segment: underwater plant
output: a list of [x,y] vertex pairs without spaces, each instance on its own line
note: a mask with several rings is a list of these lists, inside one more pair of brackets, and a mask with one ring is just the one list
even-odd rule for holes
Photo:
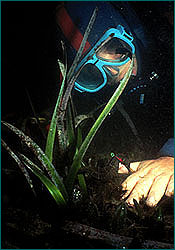
[[[63,52],[65,60],[65,64],[58,60],[59,67],[63,77],[60,90],[54,110],[49,130],[47,137],[46,146],[44,151],[28,136],[19,129],[2,120],[2,124],[18,136],[21,142],[22,142],[32,151],[39,162],[35,163],[35,160],[31,159],[25,155],[17,151],[14,152],[6,143],[3,139],[1,141],[2,145],[16,162],[26,178],[34,193],[35,192],[32,181],[28,172],[29,169],[45,186],[59,206],[66,206],[72,199],[73,187],[78,176],[79,185],[83,194],[87,194],[87,189],[84,175],[79,173],[79,171],[83,166],[83,158],[86,153],[88,148],[99,128],[109,113],[116,103],[119,97],[122,93],[131,75],[133,66],[133,59],[128,71],[97,119],[87,135],[83,140],[82,137],[80,124],[75,126],[75,112],[71,97],[71,92],[77,75],[73,73],[84,48],[86,41],[96,17],[97,13],[97,9],[95,9],[87,28],[82,42],[69,72],[67,72],[66,54],[63,42],[62,44]],[[53,155],[56,138],[59,146],[59,150],[56,154],[63,158],[66,154],[69,158],[68,168],[66,176],[61,176],[58,172],[60,166],[54,166],[53,161]]]

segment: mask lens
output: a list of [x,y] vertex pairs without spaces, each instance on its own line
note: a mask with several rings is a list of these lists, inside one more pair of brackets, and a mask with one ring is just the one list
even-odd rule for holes
[[93,90],[97,88],[101,85],[103,84],[104,80],[103,76],[99,69],[95,66],[92,64],[86,64],[81,70],[76,80],[77,83],[83,87],[88,89]]
[[119,73],[119,68],[116,66],[105,66],[103,67],[106,73],[107,72],[109,74],[111,75],[109,76],[117,76]]
[[129,57],[131,58],[132,56],[132,51],[130,46],[126,43],[120,39],[118,38],[112,38],[107,42],[98,50],[96,55],[97,55],[98,58],[107,61],[117,61],[121,62],[125,60]]

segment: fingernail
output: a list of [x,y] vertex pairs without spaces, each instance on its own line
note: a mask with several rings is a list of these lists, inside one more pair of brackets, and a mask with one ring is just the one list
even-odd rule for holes
[[155,206],[156,203],[154,198],[152,197],[150,197],[150,198],[146,200],[146,204],[151,207]]
[[126,183],[122,183],[122,189],[125,190],[126,190],[127,186],[127,184]]
[[129,200],[127,200],[127,203],[128,205],[133,207],[134,205],[133,199]]

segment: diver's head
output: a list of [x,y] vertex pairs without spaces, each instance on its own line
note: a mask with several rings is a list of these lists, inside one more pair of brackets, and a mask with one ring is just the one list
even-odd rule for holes
[[64,35],[67,42],[67,46],[68,60],[72,62],[81,43],[86,28],[93,12],[96,6],[98,7],[98,13],[96,19],[89,36],[82,57],[77,66],[75,72],[77,74],[77,78],[75,82],[75,89],[81,92],[85,91],[88,92],[96,92],[103,88],[107,84],[113,84],[114,82],[118,82],[123,78],[129,67],[133,56],[135,55],[135,50],[134,39],[130,32],[126,31],[128,26],[123,18],[118,13],[110,3],[106,2],[66,2],[65,5],[60,8],[57,13],[57,21]]

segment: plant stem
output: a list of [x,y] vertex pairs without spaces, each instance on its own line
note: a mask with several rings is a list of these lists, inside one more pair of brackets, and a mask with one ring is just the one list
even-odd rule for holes
[[122,93],[127,84],[128,81],[132,72],[133,64],[133,59],[132,61],[128,71],[118,87],[103,110],[94,124],[90,130],[88,134],[82,144],[78,152],[75,156],[74,160],[67,178],[66,182],[68,193],[71,193],[75,179],[76,175],[78,171],[81,166],[81,162],[91,142],[102,123],[113,107]]
[[[85,46],[87,40],[93,25],[97,15],[97,7],[96,7],[92,15],[87,27],[82,41],[79,49],[74,60],[70,69],[68,73],[67,78],[68,85],[65,92],[62,102],[61,106],[60,110],[61,108],[60,116],[63,121],[65,113],[67,106],[71,93],[72,89],[74,85],[75,79],[76,81],[76,76],[74,73],[75,69],[77,66],[79,60],[81,56]],[[74,77],[73,75],[74,74]]]

